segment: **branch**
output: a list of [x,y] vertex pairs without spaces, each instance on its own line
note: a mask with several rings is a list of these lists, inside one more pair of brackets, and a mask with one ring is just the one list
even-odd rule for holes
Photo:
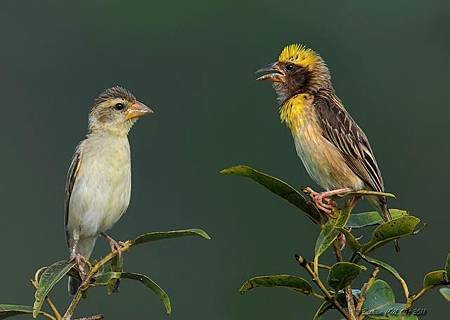
[[310,264],[304,257],[296,255],[296,258],[300,265],[305,268],[312,278],[312,279],[323,293],[325,295],[325,299],[329,302],[347,319],[349,319],[349,316],[345,310],[336,299],[325,286],[320,279],[318,275],[318,274],[315,273]]
[[360,299],[359,297],[358,303],[356,307],[356,312],[359,316],[359,319],[362,320],[364,319],[364,315],[361,315],[361,310],[366,298],[366,294],[374,282],[380,270],[379,267],[376,267],[371,274],[371,275],[368,280],[363,286],[361,290]]
[[[349,319],[353,320],[357,320],[356,311],[354,302],[353,298],[353,294],[351,286],[350,285],[346,287],[345,286],[344,291],[345,295],[347,304],[347,308],[349,316]],[[333,243],[333,245],[336,257],[337,262],[341,262],[343,259],[342,260],[342,255],[340,247],[340,245],[338,242],[339,236]]]
[[311,295],[321,300],[326,300],[326,298],[324,296],[313,291],[312,293],[311,291]]
[[438,284],[436,285],[432,285],[425,287],[424,287],[418,292],[408,297],[408,298],[405,304],[405,309],[407,310],[411,308],[413,303],[420,298],[431,289],[441,286]]
[[[123,245],[120,250],[116,251],[110,253],[104,257],[93,266],[92,267],[88,274],[83,280],[75,295],[73,299],[61,320],[70,320],[76,308],[80,302],[83,295],[83,292],[87,290],[91,285],[91,281],[99,270],[106,264],[119,254],[121,254],[129,250],[134,241],[128,240]],[[100,318],[93,318],[96,319],[102,319]],[[84,319],[89,319],[88,317]]]
[[40,315],[44,316],[45,317],[50,320],[57,320],[55,317],[43,311],[40,311]]

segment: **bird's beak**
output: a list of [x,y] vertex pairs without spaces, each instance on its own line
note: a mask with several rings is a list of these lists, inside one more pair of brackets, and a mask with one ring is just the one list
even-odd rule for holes
[[127,120],[133,119],[135,118],[139,118],[145,115],[154,113],[155,112],[144,104],[138,101],[136,101],[125,111],[125,115]]
[[256,71],[256,73],[260,73],[264,72],[267,73],[257,78],[258,81],[265,80],[273,82],[284,82],[285,78],[285,75],[283,71],[278,62],[276,62],[271,64]]

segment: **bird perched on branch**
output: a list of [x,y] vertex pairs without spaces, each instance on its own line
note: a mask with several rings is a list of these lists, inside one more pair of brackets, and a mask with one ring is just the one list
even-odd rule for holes
[[[134,123],[143,116],[154,112],[135,98],[131,92],[119,86],[115,86],[102,92],[95,100],[89,115],[88,135],[77,147],[67,175],[65,194],[65,221],[66,237],[70,252],[70,259],[76,261],[80,271],[83,271],[94,248],[97,237],[101,235],[108,239],[112,251],[118,251],[121,245],[105,233],[109,229],[118,221],[129,205],[131,189],[131,171],[130,148],[127,136]],[[74,295],[80,284],[77,278],[69,278],[69,293]]]
[[[383,180],[373,152],[366,135],[349,114],[336,94],[332,84],[329,70],[324,61],[316,52],[298,44],[292,44],[284,48],[279,56],[278,61],[258,71],[266,73],[257,79],[271,81],[276,92],[280,108],[280,118],[291,130],[297,152],[309,174],[317,184],[327,191],[317,192],[308,187],[309,193],[316,205],[324,213],[330,216],[334,203],[331,197],[363,189],[380,192],[384,191]],[[387,221],[391,220],[385,197],[368,197],[369,201],[381,212]]]

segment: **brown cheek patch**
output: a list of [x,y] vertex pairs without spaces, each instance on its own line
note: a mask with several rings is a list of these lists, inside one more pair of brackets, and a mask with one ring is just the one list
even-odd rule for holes
[[102,123],[105,123],[111,121],[112,117],[111,111],[109,107],[105,108],[103,108],[97,112],[97,120]]

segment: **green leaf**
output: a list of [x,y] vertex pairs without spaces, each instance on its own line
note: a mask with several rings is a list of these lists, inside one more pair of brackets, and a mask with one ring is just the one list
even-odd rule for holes
[[366,294],[366,299],[362,307],[363,314],[368,315],[363,319],[392,320],[418,320],[417,316],[408,314],[403,315],[402,313],[406,311],[406,305],[401,303],[396,303],[394,293],[391,287],[384,280],[377,279],[369,289]]
[[323,221],[323,217],[317,209],[309,197],[294,188],[285,182],[277,178],[256,170],[250,167],[242,165],[226,168],[219,172],[224,175],[237,175],[249,178],[260,184],[280,197],[286,200],[307,214],[312,221],[316,223],[320,223]]
[[407,287],[407,285],[405,281],[400,275],[398,271],[393,267],[386,263],[377,259],[363,255],[363,254],[359,253],[359,256],[366,261],[371,264],[381,268],[391,273],[400,283],[403,288],[406,289],[406,295],[408,295],[409,291]]
[[403,216],[397,219],[387,222],[386,222],[375,228],[373,232],[372,239],[360,249],[363,254],[366,254],[375,249],[389,242],[402,237],[413,234],[416,227],[421,220],[416,217],[408,215],[409,216]]
[[298,292],[308,295],[312,292],[312,287],[310,283],[304,279],[300,277],[289,275],[270,275],[266,276],[260,276],[254,277],[244,282],[239,291],[242,295],[248,291],[257,287],[281,287],[291,289]]
[[444,287],[439,290],[441,294],[446,300],[450,302],[450,288],[448,287]]
[[43,303],[46,297],[50,292],[55,285],[68,273],[71,268],[75,266],[75,261],[70,262],[66,260],[64,260],[55,263],[48,267],[42,274],[39,281],[37,289],[35,293],[35,301],[33,307],[33,317],[36,318],[40,311]]
[[358,190],[354,191],[351,191],[345,194],[344,196],[354,195],[363,197],[370,196],[376,196],[380,197],[380,196],[384,197],[393,198],[395,199],[396,197],[395,195],[391,193],[381,192],[369,190]]
[[[348,221],[347,227],[356,228],[360,228],[368,226],[378,225],[385,222],[382,216],[376,211],[372,211],[368,212],[360,213],[351,215]],[[389,209],[390,212],[393,219],[394,220],[406,215],[408,215],[408,211],[397,209]]]
[[328,222],[321,226],[321,231],[316,241],[315,248],[315,259],[317,260],[328,248],[333,242],[340,233],[340,229],[345,226],[349,218],[351,212],[351,208],[347,207],[343,209],[338,211],[339,213],[337,219],[330,219]]
[[122,275],[122,272],[112,272],[108,271],[110,272],[105,272],[98,274],[95,278],[95,280],[94,284],[100,286],[104,286],[108,285],[110,281],[120,279]]
[[432,286],[441,285],[447,284],[446,277],[446,272],[443,270],[438,270],[427,273],[424,277],[423,284],[424,288]]
[[328,222],[321,226],[321,230],[319,235],[316,241],[315,248],[315,257],[319,257],[324,253],[337,237],[339,233],[339,231],[335,228],[333,219],[328,221]]
[[121,278],[131,279],[133,280],[137,280],[139,281],[154,292],[160,298],[164,305],[167,314],[171,314],[171,303],[169,297],[165,291],[155,282],[153,280],[146,276],[141,274],[124,272],[121,274]]
[[352,283],[359,275],[363,271],[367,271],[366,267],[352,263],[348,262],[338,262],[333,265],[329,272],[327,281],[330,286],[337,291],[341,290]]
[[95,285],[103,286],[107,286],[110,282],[114,280],[118,280],[122,278],[130,279],[139,281],[152,290],[155,294],[159,296],[163,303],[165,307],[167,314],[171,314],[171,305],[169,297],[165,291],[155,282],[146,276],[141,274],[134,273],[120,272],[103,272],[95,277]]
[[189,236],[198,236],[208,240],[212,238],[202,229],[188,229],[186,230],[181,230],[162,232],[152,232],[141,235],[134,239],[133,245],[136,245],[158,240],[174,238]]
[[377,279],[368,290],[366,293],[366,297],[365,301],[363,305],[364,314],[372,316],[378,316],[376,315],[386,316],[386,313],[392,314],[394,310],[400,312],[405,309],[404,304],[395,304],[395,298],[394,293],[392,289],[387,282]]
[[[33,314],[33,309],[31,306],[21,305],[16,305],[0,304],[0,319],[6,319],[6,318],[18,315],[29,314]],[[44,314],[41,312],[39,312],[40,315]]]
[[[123,259],[122,255],[116,255],[111,261],[110,265],[109,265],[112,272],[119,272],[117,273],[123,272]],[[120,283],[120,279],[118,278],[116,279],[111,279],[107,284],[107,294],[110,295],[114,293],[118,292],[118,288]]]

